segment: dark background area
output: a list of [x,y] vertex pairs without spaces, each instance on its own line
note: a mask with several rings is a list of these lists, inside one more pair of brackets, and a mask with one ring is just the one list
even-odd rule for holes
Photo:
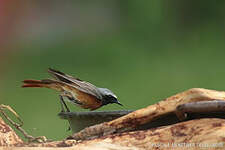
[[[178,0],[166,1],[161,0],[155,1],[105,1],[101,0],[71,1],[50,0],[46,1],[9,1],[0,1],[0,45],[0,97],[1,103],[12,106],[20,115],[24,121],[24,128],[33,135],[37,136],[44,135],[52,139],[61,139],[72,133],[66,131],[68,124],[57,116],[60,110],[58,93],[48,89],[21,89],[23,79],[44,79],[50,77],[46,71],[50,67],[60,70],[66,73],[90,82],[100,87],[106,87],[112,90],[118,97],[120,102],[124,104],[124,108],[117,105],[109,105],[102,107],[98,111],[127,109],[132,110],[142,108],[179,92],[196,87],[220,90],[225,90],[225,72],[224,68],[225,42],[225,1],[182,1]],[[69,104],[71,111],[88,111]]]

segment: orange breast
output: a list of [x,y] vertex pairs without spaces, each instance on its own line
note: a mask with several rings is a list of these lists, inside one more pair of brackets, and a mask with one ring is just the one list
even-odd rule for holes
[[74,98],[82,103],[82,105],[78,105],[81,107],[85,109],[89,109],[94,110],[100,107],[101,107],[102,103],[101,100],[97,99],[96,97],[92,95],[81,91],[71,86],[66,85],[65,87],[64,85],[64,90],[72,94],[71,96],[74,97],[76,97]]
[[94,110],[100,107],[101,107],[102,103],[101,101],[94,96],[91,95],[84,92],[80,91],[77,90],[76,94],[76,98],[84,104],[80,106],[82,107],[82,108]]

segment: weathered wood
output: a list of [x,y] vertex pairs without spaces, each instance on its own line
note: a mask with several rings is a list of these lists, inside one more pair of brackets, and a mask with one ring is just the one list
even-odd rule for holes
[[[128,132],[110,135],[91,140],[84,141],[79,143],[79,142],[75,145],[71,147],[61,147],[57,147],[57,141],[55,145],[48,145],[52,147],[13,147],[15,148],[8,147],[3,150],[12,150],[10,149],[19,150],[65,150],[110,150],[144,150],[142,149],[149,150],[166,150],[170,149],[177,150],[184,149],[193,150],[197,150],[203,148],[214,150],[220,150],[224,149],[225,135],[225,119],[214,119],[201,119],[188,121],[168,126],[156,128],[157,129],[151,129],[144,131],[140,131]],[[39,146],[44,146],[40,144]]]
[[215,100],[225,100],[225,92],[198,88],[195,88],[188,90],[170,97],[155,104],[142,109],[140,109],[129,114],[114,120],[104,123],[89,127],[89,128],[84,129],[77,133],[76,133],[70,137],[77,140],[81,140],[94,138],[103,135],[105,135],[117,132],[122,132],[126,131],[131,130],[139,126],[152,121],[163,115],[165,115],[171,113],[176,113],[176,109],[179,105],[192,102],[206,101]]
[[144,131],[138,131],[122,133],[111,135],[104,137],[98,138],[93,140],[85,141],[74,146],[74,148],[85,150],[89,148],[98,150],[100,149],[104,150],[111,149],[117,150],[126,149],[143,149],[156,150],[181,149],[198,149],[203,148],[208,146],[210,150],[217,149],[225,149],[225,144],[224,146],[225,138],[225,119],[200,119],[198,120],[193,120],[159,128],[155,129],[151,129]]
[[[181,149],[196,150],[203,148],[213,150],[220,150],[225,149],[225,119],[213,118],[207,118],[191,120],[157,128],[138,131],[129,131],[134,129],[139,126],[152,121],[161,116],[170,113],[176,113],[177,106],[191,102],[218,100],[225,100],[225,92],[203,89],[199,89],[195,88],[175,95],[157,103],[136,111],[112,121],[89,127],[74,135],[71,137],[77,139],[77,141],[73,140],[67,140],[42,143],[25,143],[15,135],[15,136],[8,136],[3,135],[5,131],[5,123],[0,121],[0,131],[2,135],[0,139],[5,145],[0,146],[16,146],[14,147],[0,147],[0,149],[9,150],[13,149],[18,150],[52,150],[50,149],[59,150],[90,150],[88,149],[97,150],[140,150],[144,149],[155,150],[153,149],[162,150],[172,149],[179,150]],[[7,141],[15,141],[10,143]]]
[[0,118],[0,146],[11,146],[16,144],[20,144],[24,142],[17,136],[17,135],[12,128],[3,121],[1,117]]

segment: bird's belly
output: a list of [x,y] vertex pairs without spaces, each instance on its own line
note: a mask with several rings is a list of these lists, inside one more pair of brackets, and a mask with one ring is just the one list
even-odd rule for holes
[[[81,103],[81,104],[77,105],[83,108],[88,109],[94,110],[102,106],[102,101],[97,98],[96,97],[92,95],[81,91],[75,88],[69,86],[64,89],[64,91],[65,89],[64,94],[66,90],[67,96],[68,97],[69,97],[73,98]],[[72,102],[71,100],[70,102]]]
[[91,95],[80,91],[76,94],[77,101],[78,100],[82,103],[81,107],[87,109],[93,109],[91,110],[99,108],[102,104],[102,102],[94,96]]

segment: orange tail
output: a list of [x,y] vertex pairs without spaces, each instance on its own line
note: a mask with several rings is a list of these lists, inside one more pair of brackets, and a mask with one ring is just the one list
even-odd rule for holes
[[45,80],[25,80],[23,81],[24,85],[21,86],[24,87],[48,87],[52,85],[50,84],[55,84],[55,81],[51,80],[47,80],[49,79]]
[[45,80],[24,80],[23,82],[24,84],[22,86],[23,88],[28,87],[44,87],[54,89],[60,91],[62,90],[62,88],[59,82],[53,80],[47,79]]

